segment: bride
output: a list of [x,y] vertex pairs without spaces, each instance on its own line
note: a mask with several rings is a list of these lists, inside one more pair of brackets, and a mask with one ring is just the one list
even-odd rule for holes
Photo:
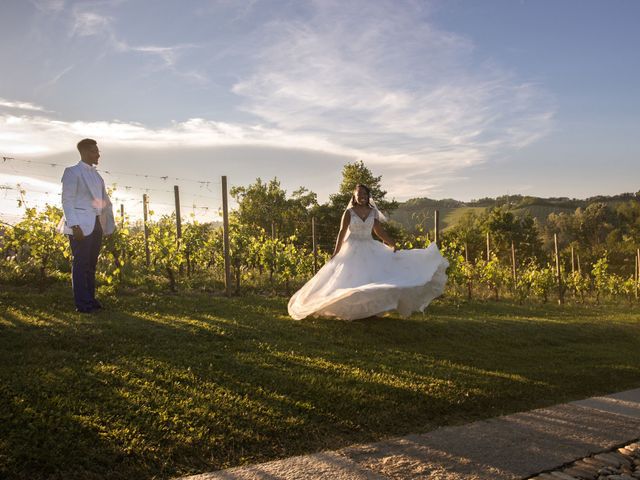
[[[332,317],[344,320],[362,319],[393,310],[405,317],[416,311],[422,311],[435,298],[442,295],[447,278],[446,271],[449,262],[442,257],[434,242],[425,249],[419,249],[396,251],[395,243],[384,229],[381,223],[384,218],[370,197],[370,189],[364,185],[358,184],[355,188],[349,205],[342,218],[341,227],[332,258],[298,291],[291,298],[288,305],[289,315],[297,321],[308,316],[321,317]],[[386,245],[372,239],[372,230]]]

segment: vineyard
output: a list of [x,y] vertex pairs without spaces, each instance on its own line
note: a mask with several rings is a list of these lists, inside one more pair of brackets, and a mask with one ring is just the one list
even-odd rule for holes
[[[486,232],[486,247],[470,252],[469,239],[453,231],[445,231],[438,243],[449,262],[447,296],[464,298],[506,298],[520,302],[533,301],[550,301],[597,302],[610,300],[634,303],[638,298],[637,255],[633,262],[633,270],[627,274],[613,269],[607,252],[585,264],[581,263],[579,254],[571,247],[563,252],[532,253],[532,244],[513,243],[501,250],[499,232]],[[172,291],[188,289],[215,291],[224,289],[225,273],[224,269],[223,228],[210,223],[190,222],[177,227],[175,214],[154,219],[152,211],[147,222],[132,222],[127,218],[117,217],[118,228],[115,234],[106,238],[98,268],[98,277],[103,289],[114,294],[123,289],[151,286]],[[259,226],[243,224],[232,213],[229,225],[229,258],[231,273],[231,291],[236,294],[248,291],[273,295],[290,295],[315,273],[330,257],[331,250],[318,245],[317,239],[309,238],[308,230],[295,225],[292,234],[282,237]],[[23,220],[12,226],[4,224],[0,230],[0,281],[5,282],[46,282],[55,279],[68,281],[70,277],[70,251],[67,239],[55,230],[63,215],[60,208],[48,205],[45,209],[26,208]],[[428,233],[419,230],[411,234],[394,231],[400,248],[425,248],[431,241]]]
[[[385,227],[400,248],[424,248],[435,241],[450,263],[446,295],[453,298],[508,300],[520,302],[637,302],[639,293],[640,195],[622,194],[612,198],[598,197],[585,201],[514,196],[477,200],[471,207],[454,200],[433,201],[416,199],[403,203],[386,200],[380,176],[376,176],[360,161],[344,165],[340,187],[326,204],[318,204],[316,194],[302,187],[288,196],[277,179],[231,188],[230,193],[237,205],[222,223],[180,213],[179,186],[170,191],[151,190],[155,193],[176,193],[173,213],[156,214],[149,206],[148,192],[143,195],[144,218],[132,218],[133,205],[116,204],[116,233],[105,238],[97,274],[103,293],[116,294],[128,289],[224,291],[228,294],[254,293],[270,295],[290,295],[330,259],[342,214],[356,183],[368,184],[380,208],[391,216]],[[11,224],[0,222],[0,282],[42,284],[56,280],[70,282],[70,250],[67,238],[56,232],[63,210],[51,202],[40,208],[30,207],[25,200],[26,191],[19,189],[18,203],[23,212],[20,220]],[[226,180],[223,176],[223,205],[227,203]],[[112,198],[119,199],[115,186],[110,189]],[[447,218],[439,223],[439,209]],[[437,209],[420,207],[431,202]],[[540,216],[531,216],[534,211],[545,212]],[[197,180],[174,179],[189,183]],[[225,235],[229,245],[225,253]]]

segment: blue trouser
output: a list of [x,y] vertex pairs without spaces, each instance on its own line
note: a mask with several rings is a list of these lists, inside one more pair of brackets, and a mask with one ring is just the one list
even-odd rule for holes
[[75,240],[72,235],[69,237],[73,257],[72,268],[72,284],[76,308],[82,311],[92,310],[97,304],[95,297],[95,278],[96,268],[102,242],[102,238],[103,234],[101,224],[97,216],[93,232],[81,240]]

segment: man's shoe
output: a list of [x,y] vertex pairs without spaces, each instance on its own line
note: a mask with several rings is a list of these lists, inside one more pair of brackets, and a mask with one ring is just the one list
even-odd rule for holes
[[89,314],[96,312],[96,309],[94,308],[88,308],[90,309],[84,308],[76,308],[76,312],[80,313]]
[[92,309],[95,310],[100,310],[105,308],[103,306],[99,301],[95,300],[94,301],[92,304]]

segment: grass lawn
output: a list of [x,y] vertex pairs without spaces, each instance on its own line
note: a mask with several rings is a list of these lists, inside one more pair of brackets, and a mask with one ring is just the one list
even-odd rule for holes
[[405,319],[394,317],[352,322],[324,320],[293,321],[286,315],[286,299],[249,296],[230,299],[195,293],[178,296],[139,294],[107,299],[108,311],[89,317],[71,311],[71,288],[55,286],[38,296],[32,289],[2,286],[0,290],[0,478],[61,479],[120,478],[167,478],[183,474],[196,473],[402,435],[601,394],[640,387],[640,311],[627,305],[593,307],[488,303],[459,304],[445,299],[430,307],[427,314]]

